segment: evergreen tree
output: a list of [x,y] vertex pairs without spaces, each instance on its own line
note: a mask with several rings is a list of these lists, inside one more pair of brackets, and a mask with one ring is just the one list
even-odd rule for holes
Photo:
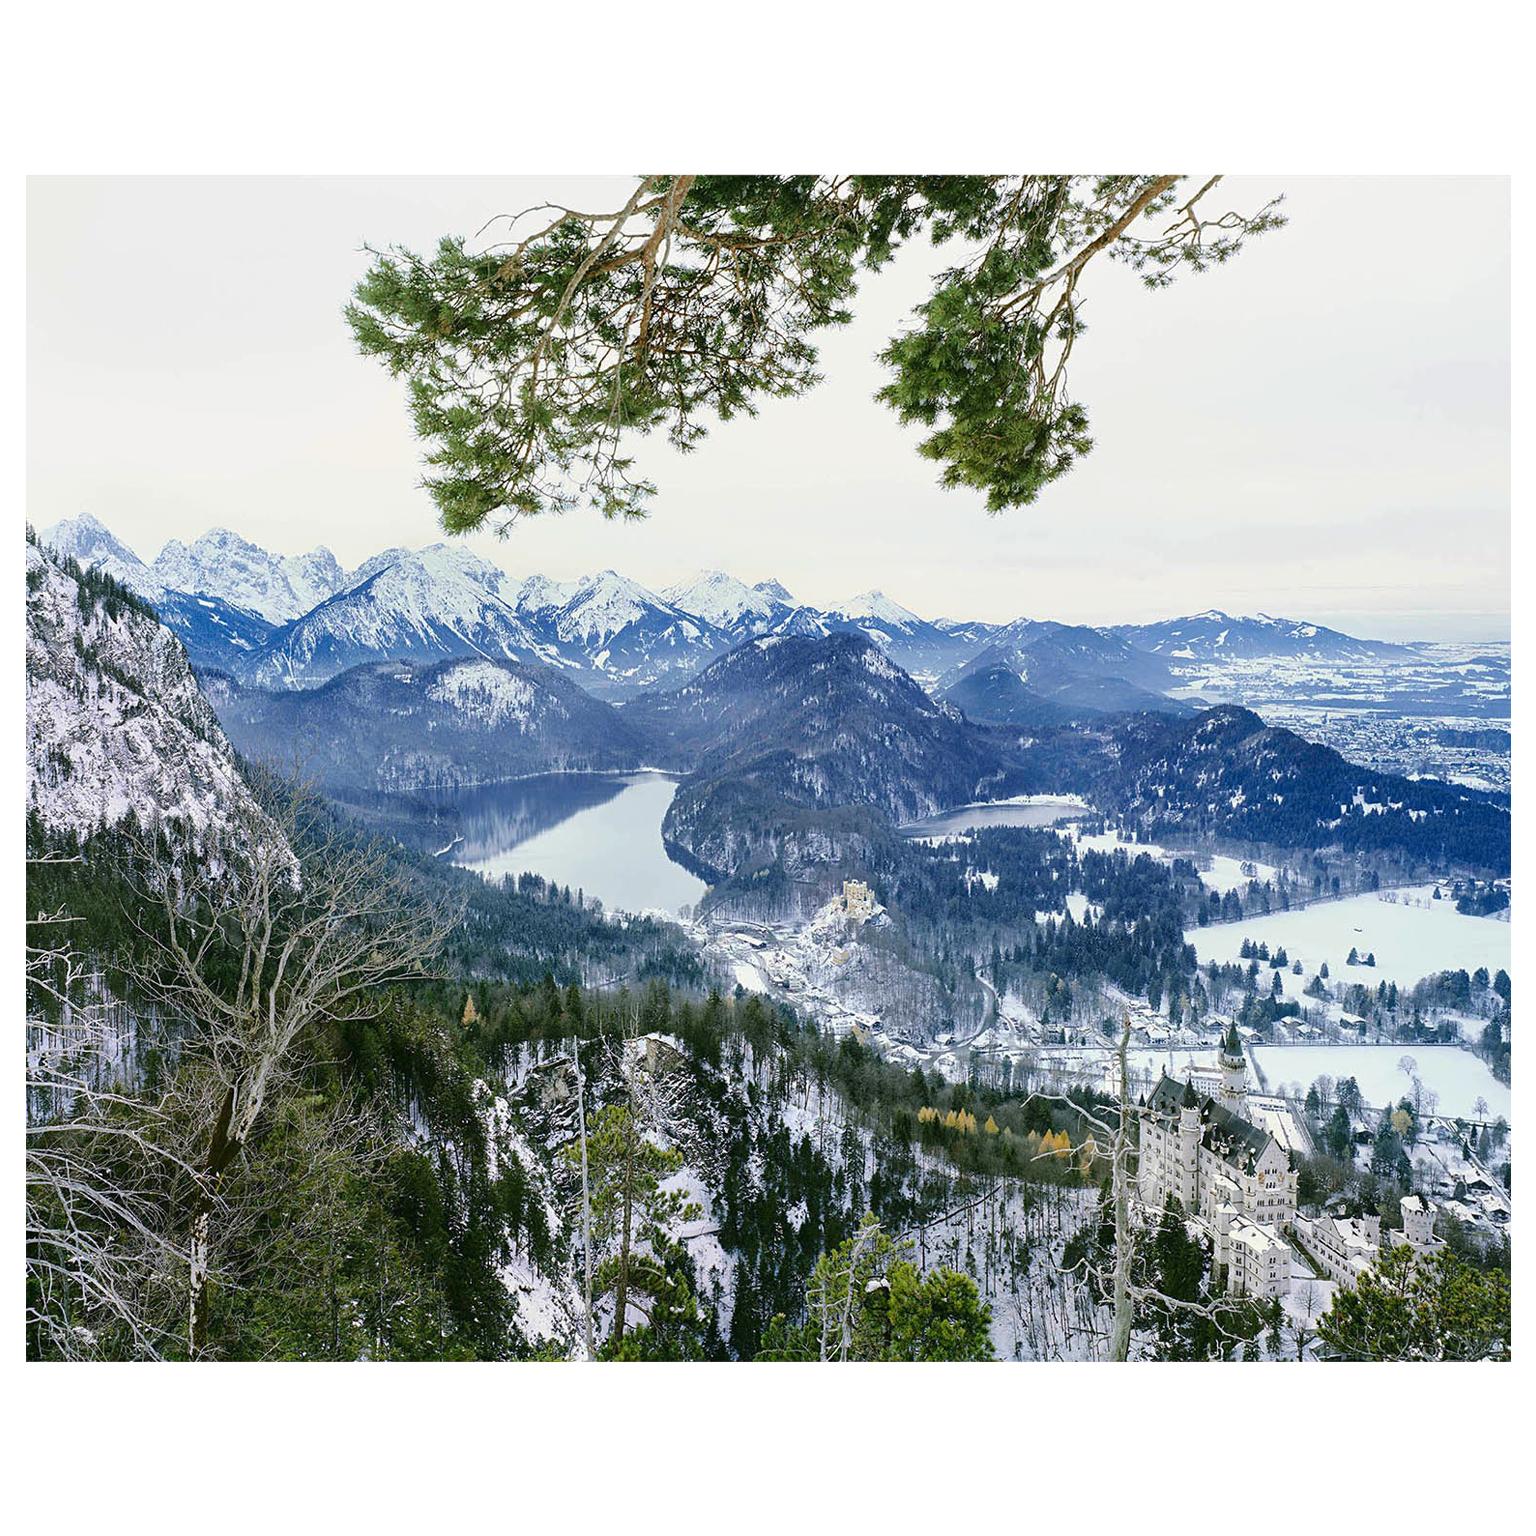
[[1318,1321],[1318,1335],[1331,1357],[1344,1360],[1506,1360],[1510,1358],[1510,1291],[1507,1273],[1497,1270],[1484,1273],[1466,1264],[1445,1248],[1422,1257],[1403,1244],[1386,1250],[1374,1268],[1361,1276],[1353,1288],[1340,1288],[1328,1313]]
[[489,249],[446,237],[429,258],[398,250],[378,253],[346,313],[360,349],[409,381],[414,428],[430,445],[428,486],[447,529],[458,533],[588,501],[607,516],[642,516],[655,487],[630,473],[635,438],[660,428],[680,450],[696,445],[711,421],[753,412],[762,399],[801,395],[817,382],[816,333],[848,322],[859,279],[912,239],[963,240],[986,250],[984,259],[946,267],[911,327],[882,352],[891,379],[879,396],[904,420],[927,430],[920,452],[941,464],[943,484],[981,489],[991,510],[1027,504],[1091,448],[1086,410],[1068,396],[1066,359],[1082,330],[1077,283],[1096,258],[1125,260],[1152,288],[1236,254],[1247,240],[1283,223],[1275,205],[1209,220],[1198,211],[1219,177],[1190,190],[1179,175],[1049,176],[663,176],[644,176],[623,205],[601,213],[532,211]]

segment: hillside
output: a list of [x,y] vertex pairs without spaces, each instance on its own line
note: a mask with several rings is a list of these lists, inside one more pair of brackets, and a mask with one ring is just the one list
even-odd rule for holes
[[141,831],[158,831],[206,859],[227,858],[279,835],[241,778],[230,744],[197,685],[182,647],[146,606],[110,577],[60,559],[29,540],[27,547],[27,809],[53,835],[82,840],[96,832],[133,822]]
[[779,856],[787,827],[806,823],[792,808],[820,813],[848,807],[866,808],[883,821],[903,822],[1005,789],[1010,766],[990,734],[975,727],[953,708],[931,699],[866,636],[850,633],[823,638],[771,637],[748,642],[679,689],[646,696],[625,708],[624,716],[648,732],[671,764],[693,770],[672,804],[664,831],[669,839],[715,877]]
[[1288,848],[1390,851],[1427,863],[1506,873],[1510,863],[1510,815],[1498,796],[1427,780],[1411,780],[1362,768],[1328,747],[1309,742],[1289,730],[1267,727],[1255,713],[1235,706],[1221,706],[1182,722],[1148,714],[1042,738],[1038,750],[1056,760],[1063,786],[1089,795],[1102,808],[1126,815],[1154,834],[1195,837],[1203,834]]
[[473,657],[434,663],[374,662],[355,667],[312,689],[275,692],[245,686],[225,674],[205,673],[202,685],[231,740],[246,756],[314,779],[327,793],[344,798],[358,794],[461,786],[542,773],[633,768],[645,760],[644,738],[625,718],[550,667]]

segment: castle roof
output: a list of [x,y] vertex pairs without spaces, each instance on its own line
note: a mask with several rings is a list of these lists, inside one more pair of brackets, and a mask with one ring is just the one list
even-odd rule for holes
[[1174,1115],[1193,1097],[1199,1106],[1202,1144],[1225,1161],[1249,1171],[1273,1139],[1266,1131],[1230,1111],[1210,1096],[1196,1096],[1191,1084],[1171,1078],[1165,1072],[1149,1100],[1149,1108],[1157,1113]]

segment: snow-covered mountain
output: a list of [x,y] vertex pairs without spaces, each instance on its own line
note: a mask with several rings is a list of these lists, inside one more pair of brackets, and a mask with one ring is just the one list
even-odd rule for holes
[[558,660],[499,591],[510,583],[503,572],[464,547],[440,543],[418,552],[395,551],[366,564],[364,580],[275,632],[257,657],[237,658],[229,670],[242,679],[270,688],[310,687],[364,662],[390,658],[427,662],[472,655],[516,661]]
[[214,527],[189,545],[175,539],[166,544],[152,565],[153,576],[165,590],[214,596],[278,625],[298,618],[342,589],[347,580],[333,554],[322,546],[302,555],[276,556],[229,530]]
[[87,568],[106,573],[152,605],[161,621],[180,638],[195,666],[228,668],[260,651],[276,626],[256,613],[214,595],[169,589],[156,572],[92,516],[84,514],[43,531],[40,543]]
[[734,577],[719,571],[700,571],[690,580],[664,589],[662,596],[675,607],[743,638],[767,631],[778,616],[795,606],[786,593],[782,598],[763,588],[771,586],[783,592],[777,583],[765,583],[759,587],[749,587]]
[[153,603],[164,597],[167,588],[139,556],[88,512],[58,523],[40,532],[40,542],[59,554],[74,559],[83,567],[101,571],[127,586],[135,593]]
[[1149,624],[1117,626],[1108,632],[1122,637],[1137,648],[1167,657],[1171,663],[1269,658],[1301,658],[1358,662],[1400,658],[1412,654],[1410,647],[1353,637],[1313,623],[1263,614],[1236,617],[1215,609],[1203,613]]
[[44,541],[120,579],[155,606],[198,665],[273,687],[311,686],[355,665],[394,656],[426,662],[473,654],[556,665],[598,696],[621,702],[657,685],[673,687],[747,640],[768,636],[864,635],[931,693],[989,674],[955,701],[990,718],[1038,718],[1044,699],[1075,711],[1147,708],[1163,690],[1223,661],[1388,661],[1412,658],[1412,648],[1356,639],[1314,624],[1268,616],[1236,617],[1215,611],[1156,624],[1095,629],[1022,619],[1006,625],[960,617],[928,620],[875,589],[825,610],[801,603],[776,579],[748,584],[724,571],[706,570],[659,593],[610,569],[570,582],[531,572],[514,576],[460,544],[384,549],[347,574],[323,547],[299,556],[275,555],[226,530],[214,529],[188,545],[172,541],[150,567],[94,518],[82,515],[47,531]]
[[689,676],[733,644],[733,637],[702,615],[688,613],[631,579],[609,569],[579,581],[561,607],[529,618],[563,665],[585,670],[578,680],[601,696],[621,700],[658,683]]
[[138,600],[94,571],[78,579],[62,561],[32,542],[27,543],[27,808],[53,833],[80,838],[134,819],[142,829],[157,831],[208,860],[229,859],[282,836],[255,802],[237,767],[233,753],[191,670],[181,645]]
[[871,590],[827,611],[824,618],[828,632],[855,632],[867,636],[899,666],[925,687],[932,687],[946,670],[965,659],[975,649],[971,639],[925,620],[877,590]]
[[539,573],[526,578],[514,588],[511,598],[513,608],[525,615],[539,620],[564,606],[575,594],[578,583],[553,581]]

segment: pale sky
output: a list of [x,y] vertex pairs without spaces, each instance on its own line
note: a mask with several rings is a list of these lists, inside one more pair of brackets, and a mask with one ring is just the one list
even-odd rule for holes
[[[874,587],[923,614],[1127,623],[1216,608],[1286,614],[1381,638],[1499,638],[1509,633],[1509,195],[1504,179],[1283,178],[1229,182],[1228,202],[1249,208],[1284,190],[1291,225],[1254,243],[1230,266],[1147,294],[1121,269],[1094,272],[1071,378],[1091,417],[1097,448],[1033,507],[988,517],[977,493],[941,491],[911,432],[872,397],[885,375],[873,356],[912,308],[941,259],[924,246],[865,284],[854,325],[822,338],[824,385],[801,400],[765,403],[758,418],[721,426],[687,459],[647,443],[638,464],[660,489],[648,521],[621,527],[586,511],[524,522],[505,541],[478,535],[472,545],[518,576],[538,570],[561,580],[610,566],[658,588],[705,567],[779,581],[819,606]],[[399,384],[355,351],[340,311],[367,262],[363,242],[423,247],[545,198],[612,207],[619,184],[583,179],[69,179],[33,179],[28,198],[28,518],[38,527],[89,510],[148,560],[164,542],[223,525],[278,553],[327,544],[348,567],[387,545],[419,546],[440,538]]]

